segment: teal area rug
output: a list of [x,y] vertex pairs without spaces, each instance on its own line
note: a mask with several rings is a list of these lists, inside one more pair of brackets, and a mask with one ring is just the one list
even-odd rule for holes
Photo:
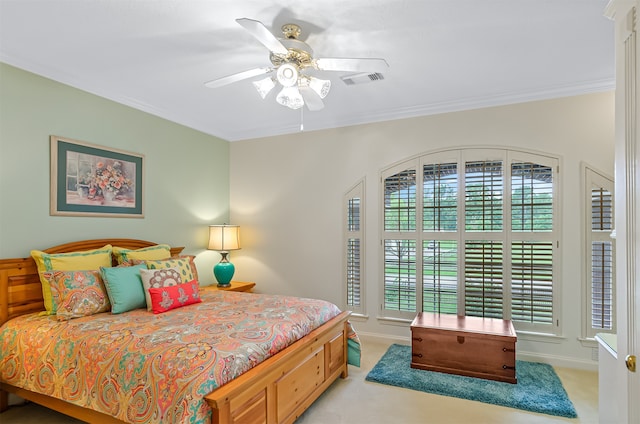
[[411,346],[393,344],[369,373],[365,380],[431,393],[472,400],[529,411],[570,418],[577,418],[576,411],[556,373],[550,365],[517,360],[516,369],[517,384],[513,384],[436,372],[414,369],[410,367],[411,357]]

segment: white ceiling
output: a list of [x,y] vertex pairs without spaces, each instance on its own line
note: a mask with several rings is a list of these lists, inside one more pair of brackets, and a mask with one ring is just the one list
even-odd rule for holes
[[[603,16],[607,0],[319,0],[313,1],[271,0],[0,0],[0,61],[230,141],[299,132],[302,118],[306,131],[614,89],[614,54],[613,23]],[[259,20],[280,37],[282,24],[292,22],[302,26],[302,38],[315,50],[315,57],[380,57],[390,64],[383,80],[349,87],[339,77],[345,73],[324,72],[333,82],[322,111],[295,111],[276,104],[273,93],[262,101],[249,79],[216,89],[205,88],[204,82],[248,69],[270,65],[268,50],[234,20],[243,17]]]

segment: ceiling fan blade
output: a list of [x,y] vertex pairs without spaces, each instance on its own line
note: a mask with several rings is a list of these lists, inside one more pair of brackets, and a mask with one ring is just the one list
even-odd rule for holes
[[321,98],[314,90],[309,87],[301,86],[299,90],[302,96],[307,107],[311,111],[315,111],[320,110],[324,108],[324,104]]
[[284,55],[288,55],[288,50],[260,21],[244,18],[240,18],[235,21],[242,26],[248,31],[260,42],[272,52]]
[[320,70],[333,71],[365,72],[384,72],[389,66],[384,59],[376,58],[320,58],[315,60],[316,67]]
[[230,84],[239,81],[261,75],[271,72],[274,69],[270,68],[257,68],[245,71],[234,74],[210,81],[205,83],[205,86],[209,88],[215,88]]

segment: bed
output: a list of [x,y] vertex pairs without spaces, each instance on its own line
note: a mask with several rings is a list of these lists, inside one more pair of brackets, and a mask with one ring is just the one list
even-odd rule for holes
[[[101,373],[119,381],[119,391],[103,381],[88,391],[85,381],[95,381],[85,376],[67,376],[44,373],[43,381],[17,384],[16,359],[0,358],[0,396],[0,412],[8,409],[8,392],[81,420],[93,423],[129,422],[183,422],[179,411],[188,410],[188,422],[235,423],[292,423],[339,377],[346,378],[348,374],[348,338],[357,339],[348,321],[349,314],[327,302],[289,297],[217,291],[201,291],[202,302],[157,315],[143,309],[117,314],[106,312],[61,322],[41,314],[44,309],[42,287],[36,263],[32,258],[0,259],[0,323],[5,335],[19,326],[32,326],[28,334],[41,333],[58,342],[67,334],[82,335],[83,339],[76,339],[74,348],[57,346],[52,362],[86,356],[83,374],[94,375]],[[147,241],[121,238],[89,240],[69,243],[44,250],[47,254],[84,251],[111,245],[131,249],[149,248],[157,244]],[[214,340],[222,340],[221,349],[211,353],[210,335],[204,336],[203,327],[222,334],[222,330],[243,332],[241,339],[250,339],[248,347],[236,347],[238,337],[231,342],[216,336]],[[274,323],[262,325],[262,319],[280,317],[279,304],[310,321],[297,323],[284,318]],[[125,355],[118,344],[122,338],[112,335],[130,333],[130,329],[143,332],[129,337],[136,338],[138,347]],[[155,358],[149,374],[164,377],[142,377],[142,352],[148,352]],[[197,375],[198,387],[186,389],[176,384],[186,374]],[[169,405],[166,394],[185,393],[178,405]],[[94,348],[99,337],[111,351],[107,355]],[[138,385],[122,380],[120,374],[136,374]],[[111,336],[96,334],[100,328],[109,328]],[[171,248],[171,256],[179,256],[183,248]],[[94,346],[92,352],[82,352],[78,346]],[[143,379],[158,378],[153,384],[140,384]],[[166,344],[175,339],[181,345],[181,349]],[[187,326],[180,330],[170,317]],[[287,335],[276,330],[288,326]],[[148,387],[156,387],[158,393],[149,393]],[[214,321],[207,321],[214,312],[218,314]],[[238,315],[244,316],[240,321],[232,321]],[[95,365],[103,362],[111,368]],[[167,408],[153,408],[164,403]],[[134,403],[136,408],[124,408]],[[128,391],[126,384],[134,384]],[[138,359],[125,361],[125,357]],[[240,361],[248,358],[249,364]]]

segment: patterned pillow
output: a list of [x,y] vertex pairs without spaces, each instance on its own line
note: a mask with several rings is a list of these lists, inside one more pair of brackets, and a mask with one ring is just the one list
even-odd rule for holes
[[184,283],[177,268],[147,269],[141,268],[140,273],[148,311],[152,311],[152,302],[150,294],[150,289],[155,288],[162,288],[170,286],[174,286]]
[[56,317],[60,321],[91,315],[109,310],[111,305],[99,272],[96,270],[88,270],[86,271],[53,271],[42,273],[49,282],[53,301],[56,305]]
[[197,269],[194,262],[194,256],[188,255],[174,257],[163,260],[146,260],[147,268],[152,269],[175,268],[179,270],[182,280],[183,281],[198,280],[198,276]]
[[113,246],[113,254],[118,264],[133,260],[157,260],[169,258],[171,255],[170,246],[166,244],[160,244],[134,250]]
[[194,280],[189,282],[172,286],[168,286],[160,288],[151,288],[149,289],[152,305],[152,310],[154,314],[161,313],[188,305],[198,303],[202,301],[199,295],[198,286],[198,282]]
[[126,312],[130,310],[144,308],[146,307],[146,299],[141,279],[140,272],[141,268],[146,270],[146,265],[142,264],[136,266],[101,268],[100,270],[111,304],[111,313],[116,314]]
[[31,254],[36,264],[40,277],[43,292],[44,304],[46,311],[42,314],[56,315],[56,305],[54,305],[52,298],[50,285],[48,279],[43,276],[43,273],[50,271],[97,270],[101,267],[110,267],[112,263],[112,245],[106,245],[99,249],[84,251],[54,254],[49,254],[42,251],[32,250]]

